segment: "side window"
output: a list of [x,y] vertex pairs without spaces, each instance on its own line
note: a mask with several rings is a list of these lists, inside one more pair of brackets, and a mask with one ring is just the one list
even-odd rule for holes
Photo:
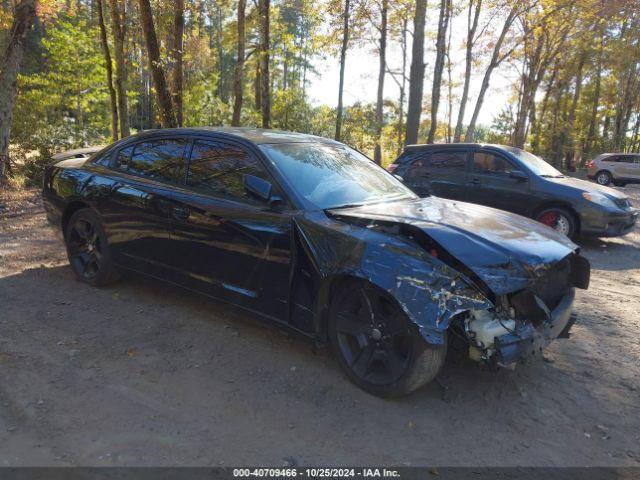
[[258,200],[254,198],[245,190],[243,180],[244,175],[249,174],[268,180],[269,179],[261,164],[247,152],[241,148],[231,145],[208,141],[195,141],[189,163],[187,178],[187,185],[198,192],[246,202],[260,204]]
[[127,170],[130,157],[133,150],[133,146],[129,146],[122,149],[118,152],[116,156],[115,167],[117,169],[126,171]]
[[[142,176],[156,180],[176,184],[181,184],[184,170],[183,165],[183,160],[186,143],[186,141],[181,139],[159,139],[139,143],[134,146],[131,156],[127,163],[126,171],[132,174]],[[118,161],[118,166],[122,168],[119,156]]]
[[625,163],[634,163],[634,156],[627,155],[619,157],[619,161]]
[[619,156],[610,156],[603,159],[603,161],[607,162],[611,162],[616,163],[621,161],[621,157]]
[[492,174],[506,174],[513,170],[513,168],[511,164],[501,156],[488,152],[474,152],[472,170],[477,173]]
[[432,153],[428,160],[428,166],[432,168],[435,172],[439,169],[444,169],[462,172],[466,171],[467,161],[467,152],[463,151],[441,151]]

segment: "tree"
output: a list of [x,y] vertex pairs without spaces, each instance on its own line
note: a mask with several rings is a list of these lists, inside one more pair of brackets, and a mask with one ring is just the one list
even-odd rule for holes
[[349,42],[349,29],[350,7],[350,0],[345,0],[344,8],[342,16],[343,20],[342,36],[342,40],[340,52],[340,67],[337,110],[336,113],[335,140],[340,141],[341,139],[341,134],[343,111],[343,101],[344,79],[347,49]]
[[13,109],[16,95],[16,80],[21,67],[27,34],[36,18],[36,0],[23,0],[15,6],[14,17],[4,54],[2,58],[0,77],[0,179],[4,178],[8,157],[9,135],[11,129]]
[[244,72],[245,50],[245,9],[246,5],[245,0],[238,0],[237,11],[237,55],[234,73],[234,106],[231,126],[240,126],[241,114],[243,102],[243,88]]
[[380,34],[379,47],[379,67],[376,112],[376,141],[374,149],[374,162],[380,165],[382,160],[381,144],[382,138],[383,116],[383,106],[384,82],[386,70],[386,54],[387,34],[388,0],[381,0],[380,25],[379,30]]
[[442,78],[446,53],[446,37],[449,21],[451,14],[451,0],[440,0],[440,8],[436,46],[436,58],[434,68],[434,72],[431,102],[431,121],[426,143],[433,143],[437,127],[437,115],[439,107]]
[[476,40],[476,35],[480,14],[482,7],[482,0],[469,0],[467,19],[467,34],[465,50],[465,69],[463,89],[457,119],[453,140],[455,142],[460,142],[462,133],[465,111],[469,93],[473,56],[473,50]]
[[115,142],[119,138],[118,129],[118,108],[116,91],[113,84],[112,62],[107,35],[106,25],[105,25],[102,0],[97,0],[96,6],[98,11],[98,21],[100,29],[101,44],[105,59],[107,81],[107,85],[110,95],[111,115],[112,123],[111,125],[112,137]]
[[156,98],[160,115],[160,123],[163,128],[177,127],[177,123],[163,67],[161,63],[159,46],[154,25],[152,12],[149,0],[138,0],[141,24],[145,41],[147,52],[149,67],[151,71],[156,94]]
[[120,125],[120,136],[124,138],[130,135],[129,117],[127,93],[127,73],[125,57],[126,25],[126,4],[120,5],[120,0],[110,0],[110,6],[112,22],[112,28],[114,40],[116,67],[116,87],[118,102],[118,110]]
[[425,65],[424,60],[424,35],[426,11],[426,0],[416,0],[416,4],[413,25],[412,59],[410,68],[408,106],[405,144],[413,144],[417,143],[420,118],[421,114]]
[[271,88],[269,71],[270,47],[270,0],[259,0],[260,34],[260,94],[261,100],[260,105],[262,120],[262,128],[270,128],[271,112]]
[[183,124],[183,55],[184,15],[184,0],[174,0],[172,48],[171,57],[172,55],[173,65],[171,79],[171,93],[172,103],[175,114],[177,126],[181,127]]
[[484,74],[479,93],[477,98],[472,116],[465,135],[465,141],[472,142],[474,138],[474,134],[478,117],[483,104],[486,93],[489,87],[491,77],[495,69],[513,52],[513,48],[509,49],[503,53],[502,49],[505,39],[515,20],[519,10],[517,1],[509,10],[504,22],[500,33],[493,47],[491,58]]

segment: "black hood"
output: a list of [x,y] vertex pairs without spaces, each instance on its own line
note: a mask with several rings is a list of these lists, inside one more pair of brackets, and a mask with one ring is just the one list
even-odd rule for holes
[[408,224],[420,229],[477,275],[496,294],[502,294],[524,288],[549,267],[576,251],[578,247],[565,236],[540,223],[518,215],[484,206],[432,197],[330,210],[332,215],[362,218]]

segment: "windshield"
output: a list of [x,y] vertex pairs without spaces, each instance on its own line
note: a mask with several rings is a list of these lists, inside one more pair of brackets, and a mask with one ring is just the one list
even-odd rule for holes
[[314,206],[323,209],[380,202],[399,199],[417,197],[395,177],[360,153],[344,145],[328,145],[317,143],[284,143],[282,144],[264,144],[259,147],[280,171],[298,193]]
[[513,147],[505,147],[505,149],[525,164],[534,174],[542,176],[553,177],[563,177],[562,173],[544,160],[537,156],[529,152]]

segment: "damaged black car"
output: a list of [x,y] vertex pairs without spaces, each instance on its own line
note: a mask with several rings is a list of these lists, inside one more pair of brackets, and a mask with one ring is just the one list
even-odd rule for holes
[[321,343],[331,345],[341,366],[352,381],[372,394],[388,397],[406,395],[432,380],[444,363],[448,336],[463,340],[471,358],[492,366],[509,366],[539,354],[551,340],[568,335],[576,288],[588,288],[590,267],[573,242],[550,228],[520,216],[495,209],[433,197],[419,198],[396,178],[358,152],[338,142],[313,136],[265,130],[228,128],[197,128],[147,131],[114,143],[88,160],[70,159],[46,167],[43,196],[48,219],[62,230],[71,266],[79,280],[95,286],[106,285],[127,270],[158,278],[232,304]]

